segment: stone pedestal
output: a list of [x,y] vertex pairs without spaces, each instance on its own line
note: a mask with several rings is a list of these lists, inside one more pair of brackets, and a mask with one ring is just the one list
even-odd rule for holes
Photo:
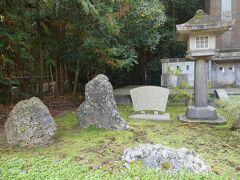
[[216,119],[218,118],[215,108],[211,106],[204,107],[188,106],[186,112],[186,117],[188,117],[190,119]]
[[210,106],[208,106],[208,89],[207,85],[208,69],[206,60],[201,59],[197,59],[195,62],[195,69],[194,90],[194,106],[188,106],[185,114],[183,114],[179,115],[179,119],[180,121],[189,122],[197,122],[216,123],[221,123],[226,122],[224,118],[218,115],[214,107]]

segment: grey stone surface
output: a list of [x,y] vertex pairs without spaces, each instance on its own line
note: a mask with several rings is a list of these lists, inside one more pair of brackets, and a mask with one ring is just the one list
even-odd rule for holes
[[79,106],[77,114],[77,117],[80,123],[81,128],[82,127],[87,127],[91,125],[96,125],[96,127],[101,128],[121,130],[127,129],[128,126],[126,122],[120,116],[117,110],[117,107],[114,98],[113,93],[113,89],[111,84],[108,80],[108,77],[104,75],[101,74],[97,76],[92,80],[86,84],[85,89],[85,101]]
[[216,89],[215,92],[218,98],[223,99],[228,99],[229,97],[226,90],[224,89]]
[[[126,149],[123,154],[123,158],[125,161],[128,167],[131,162],[132,161],[137,160],[141,160],[146,167],[151,167],[156,168],[170,172],[176,172],[180,170],[185,169],[189,171],[199,173],[204,172],[208,172],[209,170],[208,166],[206,164],[202,158],[194,152],[189,150],[186,148],[175,149],[169,148],[160,144],[153,145],[151,144],[141,144],[137,146],[132,148]],[[169,169],[164,168],[164,163],[168,163],[170,165]]]
[[217,113],[214,107],[211,106],[203,107],[188,106],[186,112],[186,117],[190,119],[216,119],[218,118]]
[[140,119],[149,120],[164,121],[169,121],[170,119],[170,115],[169,113],[165,113],[163,114],[134,114],[129,116],[130,119]]
[[178,117],[180,121],[190,123],[202,123],[217,124],[222,124],[226,122],[225,118],[219,115],[217,115],[217,119],[191,119],[187,118],[185,113],[181,114],[178,116]]
[[141,87],[130,90],[131,98],[132,98],[133,106],[135,111],[150,110],[155,110],[163,112],[165,112],[166,107],[169,94],[169,89],[155,86],[144,86],[142,87]]
[[210,106],[204,107],[188,106],[186,112],[187,113],[181,114],[178,116],[179,120],[185,122],[201,122],[205,123],[220,124],[225,122],[226,121],[225,118],[217,114],[217,113],[214,107]]
[[135,111],[139,111],[152,110],[154,111],[154,114],[139,114],[137,113],[129,116],[129,118],[133,119],[137,119],[156,120],[170,120],[170,114],[167,113],[163,114],[158,114],[158,111],[165,112],[166,107],[169,94],[169,89],[164,88],[155,86],[143,86],[141,87],[135,88],[130,90],[131,97],[133,105]]
[[33,97],[32,99],[20,101],[19,104],[18,102],[11,112],[5,124],[5,131],[8,143],[11,144],[23,146],[37,146],[46,145],[50,143],[53,135],[55,134],[56,129],[56,125],[54,120],[46,107],[39,98]]
[[207,67],[207,63],[205,60],[199,59],[195,61],[195,71],[194,88],[194,105],[197,107],[206,107],[208,106],[208,102],[207,79],[207,75],[208,71]]

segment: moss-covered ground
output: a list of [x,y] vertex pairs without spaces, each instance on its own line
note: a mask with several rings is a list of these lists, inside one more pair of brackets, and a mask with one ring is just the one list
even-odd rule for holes
[[[80,179],[86,178],[101,179],[131,179],[134,177],[145,179],[153,179],[163,177],[166,179],[179,177],[193,179],[217,179],[215,178],[224,179],[240,179],[240,139],[239,135],[230,130],[229,125],[188,124],[182,123],[177,120],[177,115],[185,111],[185,107],[181,106],[169,106],[166,111],[171,113],[171,121],[167,122],[160,121],[134,120],[127,119],[133,111],[132,106],[120,106],[119,111],[124,119],[126,119],[129,125],[129,129],[124,131],[114,131],[99,129],[92,127],[80,129],[74,112],[68,112],[58,116],[55,119],[58,126],[58,132],[54,138],[54,142],[48,147],[29,148],[13,147],[6,144],[0,144],[0,179],[12,179],[16,178],[23,179],[46,179],[50,178],[55,179],[71,179],[75,178]],[[161,174],[150,169],[140,170],[128,170],[124,168],[121,157],[124,149],[140,144],[141,143],[159,143],[174,148],[186,147],[195,151],[203,157],[214,173],[210,175],[184,175],[180,176],[168,175],[162,176]]]

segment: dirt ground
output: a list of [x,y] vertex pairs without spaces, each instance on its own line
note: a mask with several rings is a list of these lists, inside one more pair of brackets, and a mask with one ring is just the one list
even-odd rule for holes
[[[67,95],[63,95],[65,96],[48,96],[43,98],[42,100],[49,110],[53,117],[64,111],[75,109],[80,105],[83,100],[83,98],[79,96]],[[7,119],[9,114],[13,108],[15,104],[11,104],[1,105],[0,103],[0,135],[3,131],[3,128],[4,124]]]

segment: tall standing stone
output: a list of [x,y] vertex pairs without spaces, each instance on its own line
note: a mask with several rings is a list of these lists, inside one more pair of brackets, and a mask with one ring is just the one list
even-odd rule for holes
[[85,101],[79,106],[77,114],[78,119],[81,127],[87,127],[91,125],[95,125],[99,128],[122,130],[126,129],[128,126],[126,122],[121,118],[117,110],[117,107],[114,98],[113,92],[113,88],[111,84],[108,80],[108,77],[104,75],[101,74],[97,76],[92,80],[86,84],[85,91]]
[[52,136],[54,135],[57,128],[55,122],[48,109],[42,102],[39,98],[35,97],[28,100],[24,100],[17,103],[11,112],[5,124],[5,131],[8,143],[10,144],[24,146],[38,146],[45,145],[49,144],[52,140]]

